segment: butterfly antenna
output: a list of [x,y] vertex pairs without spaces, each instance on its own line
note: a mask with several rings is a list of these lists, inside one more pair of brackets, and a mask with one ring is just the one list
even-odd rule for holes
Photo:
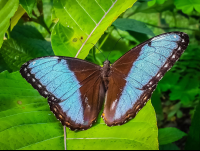
[[64,144],[65,150],[67,150],[66,141],[66,126],[62,126],[64,127]]
[[108,58],[111,52],[115,47],[119,41],[120,40],[125,37],[122,37],[119,39],[118,40],[115,44],[114,46],[109,53],[107,59],[108,61]]
[[103,52],[99,49],[98,48],[98,47],[92,43],[90,44],[92,44],[100,51],[106,60],[105,54],[104,56]]

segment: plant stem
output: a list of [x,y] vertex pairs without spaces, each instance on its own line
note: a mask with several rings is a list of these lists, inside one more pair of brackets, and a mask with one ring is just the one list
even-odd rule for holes
[[10,25],[6,33],[7,33],[7,39],[11,39],[10,38],[11,27],[10,29],[11,25]]

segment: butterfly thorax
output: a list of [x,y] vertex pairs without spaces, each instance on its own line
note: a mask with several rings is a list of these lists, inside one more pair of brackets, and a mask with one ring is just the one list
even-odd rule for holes
[[104,85],[107,91],[109,80],[108,80],[110,73],[110,62],[111,61],[108,60],[104,61],[104,63],[102,69],[101,75],[104,83]]

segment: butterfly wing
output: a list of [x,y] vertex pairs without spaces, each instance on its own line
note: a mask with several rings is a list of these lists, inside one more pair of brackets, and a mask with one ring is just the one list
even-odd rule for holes
[[156,87],[157,83],[163,76],[173,65],[179,58],[183,52],[187,47],[189,42],[189,38],[187,34],[179,32],[171,32],[173,33],[168,33],[157,36],[143,43],[132,49],[114,63],[111,67],[111,73],[105,102],[104,111],[102,115],[106,124],[109,126],[121,124],[134,117],[137,113],[146,103],[150,98],[152,93]]
[[62,124],[67,126],[73,130],[78,129],[88,129],[96,119],[101,108],[104,98],[105,92],[100,75],[100,69],[101,67],[83,60],[73,58],[61,57],[48,57],[38,58],[30,61],[26,63],[22,66],[20,71],[22,75],[43,97],[48,98],[48,102],[51,110],[61,122]]

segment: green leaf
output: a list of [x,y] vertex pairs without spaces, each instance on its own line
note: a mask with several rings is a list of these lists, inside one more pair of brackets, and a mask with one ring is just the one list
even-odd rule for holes
[[25,10],[19,5],[18,9],[15,13],[13,17],[11,18],[11,22],[10,25],[11,23],[10,28],[12,30],[16,24],[17,24],[19,20],[25,12]]
[[146,106],[142,109],[134,119],[125,124],[121,126],[107,127],[104,122],[102,118],[99,123],[90,129],[86,131],[83,131],[75,133],[71,131],[67,131],[68,139],[67,144],[69,144],[68,149],[88,149],[109,150],[132,149],[136,150],[137,149],[156,149],[158,148],[156,140],[157,132],[156,120],[152,120],[155,118],[155,114],[152,106],[150,102],[151,101],[149,101]]
[[192,121],[188,135],[185,147],[186,150],[200,150],[200,136],[199,138],[200,134],[200,128],[199,130],[200,126],[200,102],[196,108]]
[[36,1],[37,0],[19,0],[19,1],[22,6],[26,11],[30,18],[31,16],[32,18],[32,11],[35,5]]
[[183,132],[176,128],[170,127],[166,127],[168,128],[163,128],[159,129],[158,133],[158,137],[159,145],[162,145],[171,143],[176,141],[182,138],[182,137],[187,135],[187,134]]
[[[59,19],[60,24],[66,28],[66,31],[69,31],[70,37],[65,37],[70,41],[61,44],[65,46],[58,46],[57,41],[58,38],[54,38],[55,34],[52,35],[52,44],[54,51],[56,55],[63,55],[65,56],[69,54],[74,55],[70,57],[74,57],[76,53],[76,57],[84,59],[88,55],[89,51],[93,46],[92,43],[95,44],[104,32],[120,14],[133,5],[136,0],[132,0],[126,1],[121,0],[109,1],[105,0],[87,1],[73,1],[75,0],[64,1],[54,0],[54,8],[56,15]],[[60,47],[65,48],[62,53],[60,50]],[[68,47],[73,47],[71,46],[75,47],[71,50],[69,50]],[[65,53],[68,51],[74,51],[72,52]],[[55,27],[54,30],[58,30]]]
[[159,150],[181,150],[173,143],[169,143],[171,144],[161,145],[159,146]]
[[12,69],[12,71],[16,71],[20,69],[21,65],[26,62],[33,58],[45,56],[54,55],[51,47],[51,43],[49,42],[37,39],[29,39],[27,38],[25,43],[22,38],[22,41],[16,41],[12,39],[6,40],[3,44],[0,52],[4,60],[10,69]]
[[77,44],[79,40],[78,39],[74,37],[74,30],[71,28],[67,28],[63,26],[58,22],[54,27],[51,38],[52,42],[52,47],[56,55],[62,55],[74,57],[76,54],[79,47]]
[[153,0],[148,2],[148,6],[150,6],[150,7],[156,4],[157,3],[158,4],[162,4],[167,0]]
[[11,38],[12,38],[16,40],[18,40],[22,42],[23,41],[25,41],[30,38],[44,40],[44,38],[40,32],[34,27],[29,25],[16,25],[10,34]]
[[[148,3],[142,3],[138,6],[134,12],[134,14],[140,12],[142,12],[146,14],[147,15],[148,13],[152,13],[163,12],[167,10],[172,9],[174,7],[174,3],[173,0],[169,0],[165,1],[165,3],[161,5],[157,3],[156,3],[152,6],[150,7],[146,4]],[[154,1],[149,1],[152,2]],[[152,19],[151,20],[152,22]]]
[[153,0],[137,0],[137,2],[146,2],[151,1]]
[[182,103],[186,105],[191,102],[191,101],[195,99],[195,97],[199,92],[199,87],[200,83],[198,79],[198,76],[192,75],[192,77],[188,74],[185,76],[180,80],[179,81],[181,82],[179,82],[171,88],[172,93],[170,93],[170,100],[179,100],[177,99],[181,100]]
[[150,38],[146,35],[148,34],[138,33],[140,32],[130,31],[129,29],[128,33],[129,31],[129,34],[139,41],[141,43],[149,39]]
[[181,0],[175,0],[174,3],[177,8],[177,9],[181,9],[183,12],[187,14],[192,12],[193,10],[194,9],[199,12],[200,12],[200,1],[198,0],[191,0],[187,1]]
[[51,31],[51,27],[53,26],[52,22],[53,20],[52,16],[53,14],[53,0],[42,0],[43,9],[44,21],[45,23],[49,28]]
[[[9,73],[7,71],[0,74],[0,121],[1,125],[0,130],[0,149],[4,150],[7,149],[38,149],[42,150],[46,149],[64,149],[63,136],[63,129],[60,123],[50,111],[47,100],[40,96],[37,90],[33,89],[31,85],[27,83],[25,79],[22,78],[19,72]],[[100,115],[96,124],[88,130],[75,132],[73,131],[67,130],[67,148],[70,149],[141,149],[158,149],[158,143],[157,139],[158,135],[155,113],[150,101],[147,103],[134,119],[121,126],[107,127]]]
[[177,118],[179,118],[183,117],[183,112],[180,110],[178,110],[177,113]]
[[12,71],[7,65],[3,58],[1,54],[0,55],[0,73],[3,71],[8,70],[9,72]]
[[149,7],[153,6],[156,2],[156,0],[152,0],[154,1],[149,1],[148,4]]
[[161,96],[161,93],[159,89],[159,85],[153,93],[151,98],[152,104],[154,108],[157,115],[157,119],[159,115],[160,120],[161,119],[163,119],[163,117],[164,117],[162,108],[161,99],[160,100]]
[[10,74],[6,71],[0,74],[0,121],[1,125],[0,130],[0,149],[5,150],[24,149],[24,147],[28,148],[36,143],[40,144],[43,149],[47,148],[48,149],[63,149],[63,131],[62,133],[63,128],[50,111],[47,102],[47,100],[40,96],[37,90],[33,89],[31,85],[27,83],[25,79],[23,79],[19,72],[17,72]]
[[158,5],[159,4],[163,4],[166,0],[157,0]]
[[14,14],[18,7],[19,1],[17,0],[1,0],[0,3],[0,21],[1,19],[0,26],[0,48],[2,45],[5,33],[7,30],[10,24],[10,19]]
[[116,27],[122,30],[128,31],[127,30],[131,31],[135,31],[136,32],[145,34],[149,35],[154,36],[154,33],[147,27],[145,23],[132,19],[123,18],[119,18],[112,24]]
[[[167,72],[163,78],[162,80],[161,78],[161,80],[158,84],[161,89],[161,91],[166,91],[170,89],[176,85],[177,85],[178,79],[179,81],[180,75],[176,73],[175,73],[168,71],[170,72]],[[171,78],[172,77],[174,78]]]

